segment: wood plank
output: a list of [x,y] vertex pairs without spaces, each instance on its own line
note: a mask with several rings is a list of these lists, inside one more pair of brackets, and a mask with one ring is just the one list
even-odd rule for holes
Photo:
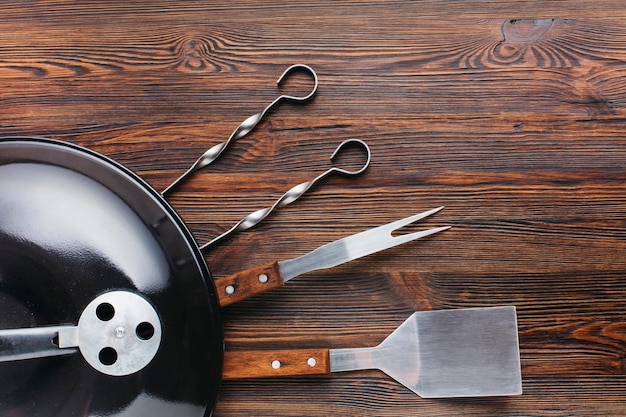
[[[269,205],[287,189],[328,169],[332,152],[343,139],[358,138],[367,141],[373,153],[371,168],[359,178],[331,177],[309,191],[300,201],[276,211],[262,224],[225,242],[205,255],[216,278],[269,262],[298,256],[326,242],[441,205],[446,209],[409,230],[452,224],[447,232],[329,270],[310,273],[289,282],[285,287],[224,309],[225,338],[229,350],[367,346],[378,343],[413,311],[511,304],[517,306],[524,389],[523,396],[506,398],[423,400],[376,370],[317,377],[224,381],[215,416],[441,415],[488,416],[618,416],[625,415],[626,271],[626,142],[624,131],[626,116],[626,9],[620,1],[425,1],[309,2],[132,1],[85,2],[65,1],[5,2],[0,10],[1,135],[35,135],[64,140],[101,152],[135,171],[161,191],[209,147],[225,140],[244,119],[261,110],[281,92],[307,93],[312,80],[299,73],[277,88],[275,79],[292,63],[310,64],[320,76],[318,95],[307,105],[281,104],[248,136],[235,142],[215,165],[198,173],[168,198],[200,243],[210,240],[250,212]],[[351,155],[339,162],[356,167],[363,156]]]

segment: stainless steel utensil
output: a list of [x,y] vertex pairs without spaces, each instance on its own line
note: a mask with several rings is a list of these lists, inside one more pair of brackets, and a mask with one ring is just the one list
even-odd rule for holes
[[436,213],[445,207],[439,207],[381,226],[326,244],[304,255],[293,259],[282,261],[275,261],[237,273],[227,277],[214,280],[220,305],[223,307],[261,293],[280,287],[293,278],[310,271],[329,268],[420,238],[449,229],[449,225],[398,236],[392,236],[393,232],[407,225]]
[[331,161],[348,146],[356,145],[360,147],[365,151],[366,159],[365,163],[357,170],[349,170],[333,166],[312,180],[298,184],[287,191],[270,207],[260,209],[249,214],[228,230],[200,247],[202,251],[217,244],[230,235],[252,228],[259,223],[269,215],[277,208],[291,204],[299,198],[314,185],[321,180],[332,174],[340,174],[346,176],[356,176],[362,173],[368,168],[371,158],[371,153],[369,147],[364,141],[356,139],[350,139],[342,142],[336,149],[330,157]]
[[379,369],[417,394],[424,398],[517,395],[522,394],[520,360],[515,306],[503,306],[415,312],[378,346],[365,348],[256,351],[225,351],[223,378],[230,379],[321,374],[333,372],[373,369]]
[[279,78],[276,83],[279,84],[290,74],[298,70],[303,70],[309,73],[314,81],[314,86],[310,93],[304,96],[281,95],[260,112],[249,117],[237,127],[226,141],[213,146],[197,159],[191,167],[164,190],[162,193],[163,197],[170,192],[188,177],[195,172],[209,165],[219,158],[232,141],[240,139],[247,135],[253,130],[269,111],[281,102],[285,101],[296,102],[305,102],[312,98],[317,91],[318,83],[318,79],[317,75],[313,69],[307,65],[301,64],[296,64],[287,68]]

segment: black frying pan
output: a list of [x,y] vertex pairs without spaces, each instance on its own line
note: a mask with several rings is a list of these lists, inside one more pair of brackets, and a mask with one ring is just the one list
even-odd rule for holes
[[100,295],[114,291],[124,291],[140,295],[155,308],[161,323],[161,339],[158,351],[152,360],[139,371],[123,376],[107,375],[93,368],[79,354],[0,363],[0,415],[20,416],[108,416],[193,417],[213,414],[222,374],[223,338],[218,301],[210,272],[196,243],[182,220],[158,192],[132,172],[108,158],[81,147],[47,139],[15,137],[0,140],[0,328],[23,328],[65,324],[75,325],[87,305]]

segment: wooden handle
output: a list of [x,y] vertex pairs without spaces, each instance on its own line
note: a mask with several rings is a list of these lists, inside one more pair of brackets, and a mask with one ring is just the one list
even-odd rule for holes
[[224,307],[234,303],[282,286],[284,284],[277,260],[266,264],[240,272],[227,277],[215,280],[218,299],[221,307]]
[[329,356],[329,349],[325,348],[315,349],[277,350],[245,351],[228,351],[224,353],[223,379],[236,379],[270,377],[312,375],[321,375],[330,373]]

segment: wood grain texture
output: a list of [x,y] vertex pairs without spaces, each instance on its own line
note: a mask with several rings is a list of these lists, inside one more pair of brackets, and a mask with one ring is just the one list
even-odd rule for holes
[[209,147],[226,139],[241,121],[265,107],[281,92],[309,92],[310,79],[296,76],[277,89],[276,79],[288,65],[304,62],[318,71],[319,93],[308,105],[282,104],[251,134],[235,143],[215,165],[197,174],[169,198],[201,244],[216,236],[252,211],[267,206],[293,185],[307,181],[330,166],[329,156],[340,142],[351,137],[365,140],[373,150],[370,169],[359,178],[330,177],[299,201],[272,214],[265,222],[207,252],[207,261],[216,278],[269,262],[298,256],[326,242],[444,204],[446,209],[413,228],[453,225],[451,230],[329,270],[306,274],[269,293],[224,309],[226,347],[237,350],[375,346],[415,310],[502,305],[517,305],[524,391],[520,397],[447,400],[423,400],[376,370],[337,375],[224,382],[216,416],[434,416],[626,416],[626,140],[626,9],[621,1],[463,1],[459,0],[343,2],[163,1],[5,1],[0,9],[0,115],[0,135],[46,136],[89,147],[133,169],[158,190],[164,189]]

